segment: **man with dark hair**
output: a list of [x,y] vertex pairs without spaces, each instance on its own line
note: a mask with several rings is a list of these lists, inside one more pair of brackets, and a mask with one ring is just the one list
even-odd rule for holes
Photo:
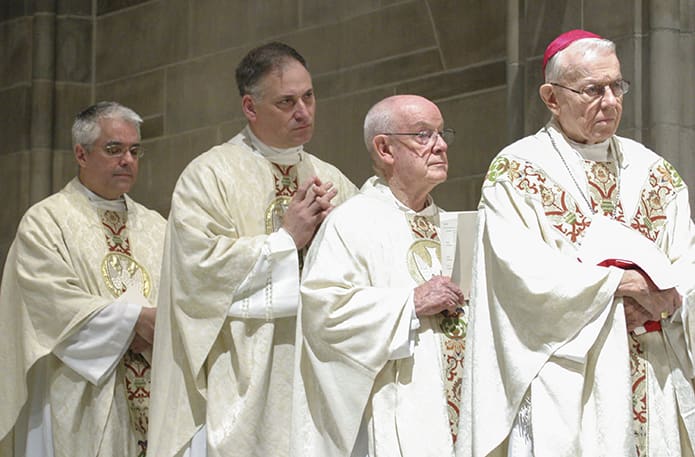
[[159,214],[136,203],[126,195],[135,182],[143,149],[140,143],[140,116],[130,109],[113,102],[101,102],[86,109],[76,117],[72,129],[74,155],[79,166],[79,174],[60,191],[31,207],[23,217],[8,256],[0,289],[0,357],[3,373],[0,377],[0,455],[21,457],[140,456],[145,453],[150,379],[149,357],[153,340],[156,298],[166,222]]
[[670,163],[638,142],[616,135],[629,82],[624,79],[613,42],[583,30],[573,30],[560,35],[548,45],[544,58],[545,81],[538,92],[552,118],[541,130],[508,146],[493,160],[483,185],[479,209],[478,242],[464,376],[459,455],[512,457],[543,456],[692,456],[695,433],[695,394],[693,389],[692,316],[695,297],[695,229],[691,220],[687,186]]
[[161,391],[154,397],[151,417],[150,456],[192,455],[286,456],[289,448],[289,429],[296,312],[299,302],[299,282],[303,252],[331,207],[355,193],[355,187],[334,167],[303,151],[303,145],[311,139],[314,127],[315,101],[311,78],[300,55],[285,44],[273,43],[252,50],[240,63],[236,78],[242,95],[241,108],[249,123],[237,136],[197,157],[182,173],[173,194],[163,272],[162,309],[156,332],[159,341],[155,349],[155,370],[162,370],[152,381]]

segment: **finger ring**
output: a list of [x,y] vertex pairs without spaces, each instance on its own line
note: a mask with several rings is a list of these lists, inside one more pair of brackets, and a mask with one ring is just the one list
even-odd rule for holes
[[662,311],[660,315],[661,319],[666,319],[670,316],[668,312],[666,311]]

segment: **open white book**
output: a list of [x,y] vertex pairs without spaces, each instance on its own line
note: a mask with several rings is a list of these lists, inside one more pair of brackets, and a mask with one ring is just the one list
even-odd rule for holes
[[603,216],[595,215],[590,226],[585,235],[578,253],[579,259],[584,263],[596,265],[606,260],[630,262],[636,265],[645,272],[658,288],[662,290],[671,288],[676,286],[676,274],[674,274],[672,264],[663,252],[651,241],[635,230],[621,223]]
[[475,241],[475,233],[477,217],[477,211],[443,212],[440,217],[440,234],[442,265],[442,274],[451,277],[453,281],[457,283],[467,297],[470,293],[472,278],[472,266],[473,248]]

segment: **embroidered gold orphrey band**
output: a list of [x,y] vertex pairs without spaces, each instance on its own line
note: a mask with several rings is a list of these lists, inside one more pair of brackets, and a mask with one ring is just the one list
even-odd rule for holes
[[[459,421],[461,397],[461,391],[467,324],[467,317],[463,308],[458,308],[456,314],[442,313],[438,316],[438,322],[441,331],[440,340],[442,350],[443,374],[448,415],[452,438],[454,444],[457,438]],[[424,216],[408,215],[408,221],[415,238],[407,254],[408,269],[412,277],[418,284],[422,284],[436,275],[441,275],[441,249],[437,229],[432,220]]]
[[[127,213],[100,210],[99,212],[109,251],[105,256],[101,265],[101,273],[107,287],[114,297],[118,297],[130,288],[135,288],[141,292],[143,296],[149,297],[152,288],[151,277],[145,267],[137,262],[131,255],[127,229]],[[125,392],[132,426],[138,441],[139,456],[144,457],[147,449],[148,413],[149,407],[151,366],[142,355],[132,352],[129,348],[124,355],[122,361],[125,379]]]
[[[296,193],[299,186],[297,166],[293,165],[283,165],[272,163],[276,198],[271,201],[266,210],[265,215],[265,224],[266,234],[270,234],[278,230],[282,226],[283,218],[289,206],[291,199]],[[299,269],[302,270],[305,250],[298,250]]]

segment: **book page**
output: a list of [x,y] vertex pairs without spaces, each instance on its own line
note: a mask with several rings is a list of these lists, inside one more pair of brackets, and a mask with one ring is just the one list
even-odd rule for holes
[[472,277],[472,264],[473,248],[475,241],[475,232],[477,220],[477,211],[444,212],[440,218],[440,235],[443,275],[450,276],[467,296],[470,292]]

